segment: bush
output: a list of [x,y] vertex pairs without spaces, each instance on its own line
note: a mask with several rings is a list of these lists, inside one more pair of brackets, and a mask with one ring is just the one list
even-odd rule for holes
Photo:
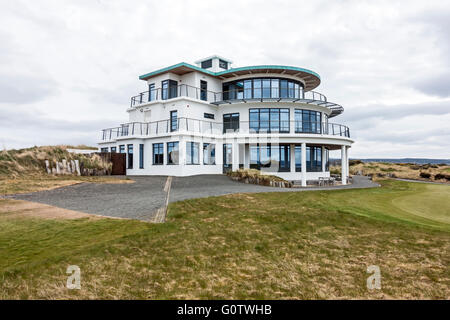
[[349,166],[358,165],[356,164],[361,164],[362,162],[363,161],[356,159],[352,159],[354,160],[349,160]]
[[289,182],[277,176],[262,174],[259,170],[253,169],[240,169],[236,171],[228,171],[227,174],[229,176],[233,179],[247,183],[256,184],[267,186],[292,187],[292,183]]
[[435,180],[441,180],[446,179],[444,180],[450,181],[450,175],[438,173],[438,175],[437,173],[434,177]]
[[429,179],[431,176],[431,174],[426,172],[420,172],[420,177],[423,178]]

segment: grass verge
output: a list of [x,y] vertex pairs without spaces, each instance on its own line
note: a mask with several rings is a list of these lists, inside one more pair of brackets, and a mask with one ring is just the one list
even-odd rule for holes
[[[450,227],[448,220],[450,209],[450,187],[443,185],[432,185],[394,181],[382,181],[382,187],[373,189],[280,193],[241,194],[183,201],[169,205],[168,223],[155,225],[136,221],[105,219],[77,219],[73,220],[24,218],[0,213],[0,298],[51,299],[113,299],[117,298],[144,299],[190,298],[199,299],[281,299],[355,298],[370,299],[401,298],[406,299],[428,298],[450,299]],[[78,265],[81,269],[81,290],[68,290],[65,286],[67,278],[65,272],[68,265]],[[369,291],[366,287],[368,265],[377,265],[381,268],[382,290]],[[416,203],[427,207],[417,216],[414,200],[417,196]],[[432,205],[437,200],[440,206]]]

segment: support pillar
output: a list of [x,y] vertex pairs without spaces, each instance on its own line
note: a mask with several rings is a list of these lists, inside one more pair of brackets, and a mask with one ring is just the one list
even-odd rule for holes
[[248,144],[244,144],[244,167],[245,169],[249,169],[250,167],[250,145]]
[[326,151],[324,146],[321,147],[321,151],[322,159],[321,157],[322,169],[323,174],[326,170],[325,169],[326,165],[325,167],[326,158],[325,151]]
[[290,171],[291,173],[295,173],[296,172],[295,161],[295,144],[290,144]]
[[178,150],[179,166],[180,164],[183,171],[184,167],[185,163],[186,165],[186,141],[183,136],[180,136],[179,139],[179,144],[178,146],[179,150]]
[[232,146],[232,171],[237,171],[239,168],[239,144],[235,141],[233,141]]
[[346,146],[346,176],[348,179],[350,175],[349,170],[349,151],[350,147],[348,146]]
[[341,146],[341,181],[342,185],[346,185],[347,183],[347,172],[346,174],[347,166],[346,148],[345,146]]
[[302,143],[301,146],[301,183],[302,187],[306,187],[306,165],[306,143]]

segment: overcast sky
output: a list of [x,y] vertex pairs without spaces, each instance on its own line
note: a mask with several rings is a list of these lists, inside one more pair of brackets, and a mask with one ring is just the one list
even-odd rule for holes
[[329,100],[344,105],[345,112],[331,121],[348,125],[356,142],[351,149],[350,157],[403,157],[450,158],[450,3],[446,1],[344,1],[167,1],[115,1],[111,0],[45,1],[0,0],[0,149],[53,144],[84,144],[95,145],[101,128],[116,126],[128,120],[126,110],[131,96],[147,89],[144,81],[137,80],[139,75],[183,61],[190,63],[216,53],[234,61],[233,67],[263,64],[291,65],[311,69],[321,75],[322,83],[316,90],[326,95]]

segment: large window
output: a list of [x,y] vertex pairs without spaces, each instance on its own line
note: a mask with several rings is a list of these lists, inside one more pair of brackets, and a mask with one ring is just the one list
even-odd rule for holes
[[107,153],[108,151],[108,147],[104,147],[102,148],[101,149],[102,154],[103,153]]
[[127,146],[127,150],[128,160],[127,158],[128,165],[128,169],[133,169],[133,144],[128,144]]
[[186,164],[199,164],[199,143],[191,142],[187,142],[186,145]]
[[232,160],[233,162],[232,155],[232,144],[223,144],[223,171],[224,173],[232,168]]
[[177,131],[178,127],[178,121],[177,112],[175,109],[174,111],[170,111],[170,131],[172,132]]
[[111,153],[116,153],[116,147],[114,146],[115,147],[111,147]]
[[269,168],[274,171],[282,172],[286,172],[290,171],[290,145],[262,145],[259,144],[255,145],[250,145],[250,168],[257,169],[265,168]]
[[202,62],[201,63],[201,68],[205,69],[213,67],[212,66],[212,59],[208,59],[210,60],[206,60]]
[[321,127],[322,129],[321,120],[321,112],[314,111],[310,110],[305,110],[295,109],[295,133],[321,133]]
[[[322,147],[318,146],[314,146],[308,147],[307,145],[306,150],[306,172],[322,172]],[[296,171],[299,172],[301,171],[301,146],[296,144],[295,149],[295,155]],[[325,171],[329,171],[329,150],[325,147]]]
[[207,101],[207,82],[203,80],[201,80],[200,83],[200,99],[204,101]]
[[303,97],[303,84],[298,81],[288,79],[270,78],[257,78],[253,79],[240,80],[226,83],[223,84],[223,100],[244,99],[275,99],[284,98],[299,99]]
[[139,144],[139,168],[142,169],[144,168],[144,144]]
[[203,143],[203,163],[206,165],[215,165],[215,144],[207,143]]
[[321,147],[307,147],[306,150],[306,158],[307,172],[321,172],[322,170],[322,151]]
[[157,143],[153,144],[153,164],[156,165],[162,165],[164,160],[163,161],[164,157],[163,143]]
[[179,143],[177,142],[168,142],[167,145],[167,164],[179,164]]
[[232,132],[239,131],[239,113],[232,113],[230,114],[224,114],[223,117],[223,131],[224,133],[228,132]]
[[228,69],[228,62],[221,59],[219,59],[219,67],[223,69]]
[[119,145],[119,153],[125,153],[125,145]]
[[148,101],[152,101],[156,100],[156,94],[155,83],[151,83],[153,84],[149,84],[149,88]]
[[268,132],[274,132],[289,133],[289,109],[285,108],[259,108],[257,109],[249,109],[249,118],[250,120],[249,125],[251,133]]
[[177,97],[177,81],[171,80],[165,80],[163,81],[162,82],[162,99],[165,100]]

